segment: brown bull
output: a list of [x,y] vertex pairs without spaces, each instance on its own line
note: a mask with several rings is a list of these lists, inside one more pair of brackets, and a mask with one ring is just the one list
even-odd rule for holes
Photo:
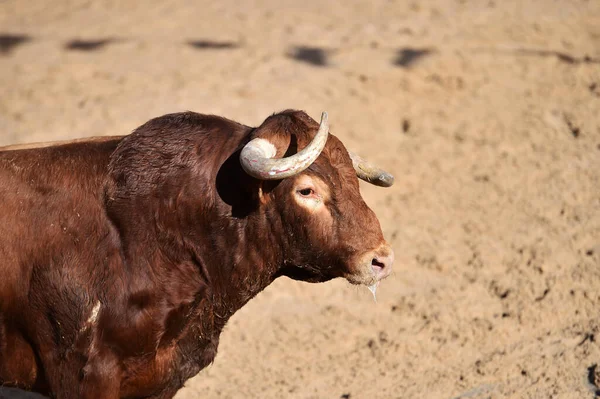
[[373,287],[392,270],[393,252],[384,239],[377,218],[360,197],[357,175],[378,185],[390,186],[394,178],[349,153],[337,138],[328,134],[326,113],[320,125],[303,112],[287,111],[268,117],[259,128],[251,128],[223,118],[187,112],[152,119],[128,136],[86,140],[43,147],[0,149],[0,384],[33,390],[60,398],[171,398],[184,382],[213,361],[222,329],[231,315],[280,275],[316,283],[342,276],[352,283]]

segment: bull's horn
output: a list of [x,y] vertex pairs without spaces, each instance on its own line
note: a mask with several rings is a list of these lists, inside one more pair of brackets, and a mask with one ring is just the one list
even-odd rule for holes
[[241,152],[240,157],[242,167],[249,175],[262,180],[274,180],[283,179],[298,174],[310,166],[319,156],[326,144],[329,129],[327,113],[323,111],[319,129],[313,140],[302,150],[296,154],[285,158],[277,159],[272,158],[276,155],[276,149],[274,145],[267,140],[260,138],[255,138],[245,145]]
[[356,154],[349,152],[354,168],[358,177],[363,180],[372,184],[383,187],[389,187],[393,185],[394,181],[394,176],[379,168],[365,160]]

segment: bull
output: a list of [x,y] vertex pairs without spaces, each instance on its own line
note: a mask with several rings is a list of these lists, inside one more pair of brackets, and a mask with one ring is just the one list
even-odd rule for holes
[[172,398],[186,381],[212,362],[216,355],[219,336],[230,316],[279,276],[315,283],[340,277],[375,289],[380,280],[389,275],[395,255],[383,236],[377,217],[360,196],[358,178],[384,187],[393,184],[393,177],[346,150],[343,144],[329,132],[326,112],[319,124],[302,111],[287,110],[270,116],[256,129],[216,116],[188,112],[165,115],[151,120],[125,136],[90,139],[44,146],[0,148],[0,384],[35,391],[58,398]]

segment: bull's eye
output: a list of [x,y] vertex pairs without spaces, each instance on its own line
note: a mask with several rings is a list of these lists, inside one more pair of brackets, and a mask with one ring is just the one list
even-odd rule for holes
[[307,197],[315,194],[314,190],[311,188],[304,188],[306,189],[301,189],[297,191],[303,196]]

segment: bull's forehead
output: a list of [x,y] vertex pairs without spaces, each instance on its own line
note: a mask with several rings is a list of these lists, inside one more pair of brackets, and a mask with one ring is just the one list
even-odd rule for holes
[[356,180],[356,176],[349,153],[341,141],[334,135],[330,134],[325,147],[316,163],[324,166],[327,165],[336,170],[339,174],[352,176]]
[[335,166],[343,166],[352,168],[352,161],[349,155],[348,151],[341,141],[334,135],[330,134],[326,146],[324,150],[325,154],[329,157],[330,162]]
[[[322,152],[322,156],[328,159],[333,165],[349,163],[351,166],[351,161],[347,149],[339,139],[335,135],[330,132],[325,146]],[[318,130],[319,125],[315,122],[311,127],[301,132],[297,132],[296,137],[298,152],[309,145],[314,138]]]
[[[358,192],[358,179],[354,170],[351,159],[345,146],[335,135],[330,132],[324,149],[316,161],[309,169],[328,178],[326,179],[335,186],[339,187],[340,179],[345,182],[344,186],[349,187],[355,187]],[[280,133],[286,132],[281,136],[287,136],[288,145],[297,147],[294,150],[299,151],[309,145],[314,138],[319,128],[319,123],[303,111],[288,110],[278,114],[288,116],[291,124],[285,126],[289,129],[277,129],[272,129]],[[289,151],[289,147],[283,146],[287,148],[282,153]],[[291,132],[292,137],[288,136]]]
[[308,168],[307,173],[313,173],[327,183],[335,197],[345,197],[360,196],[358,179],[348,152],[341,142],[337,137],[330,135],[325,148],[321,154],[313,164]]

